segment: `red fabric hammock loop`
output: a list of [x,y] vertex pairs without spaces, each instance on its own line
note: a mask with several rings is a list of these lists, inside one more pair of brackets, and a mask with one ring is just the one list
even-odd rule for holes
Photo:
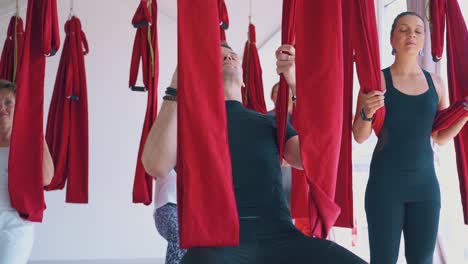
[[[19,17],[14,16],[10,20],[7,32],[7,36],[5,40],[3,50],[0,59],[0,79],[9,80],[7,81],[15,82],[16,75],[18,71],[19,63],[21,61],[21,57],[23,49],[24,41],[24,29],[23,20]],[[17,45],[16,49],[16,56],[15,53],[15,37]],[[15,63],[15,55],[16,57],[16,66]],[[16,30],[16,36],[14,35]]]
[[468,116],[468,111],[466,110],[467,104],[466,99],[461,99],[463,100],[459,100],[446,109],[438,112],[435,119],[432,131],[435,132],[449,128],[451,126],[462,118]]
[[88,203],[88,119],[87,88],[84,56],[89,50],[88,44],[79,19],[77,17],[73,17],[65,23],[66,36],[61,57],[48,117],[46,133],[46,137],[55,167],[55,174],[50,184],[44,188],[49,191],[54,190],[63,189],[67,181],[66,203]]
[[[284,142],[286,130],[287,117],[288,113],[289,91],[290,90],[285,79],[283,75],[280,75],[280,80],[279,84],[278,95],[276,104],[275,111],[277,130],[277,135],[279,150],[279,156],[281,161],[283,159],[284,147],[285,142]],[[289,44],[294,45],[295,41],[296,27],[296,0],[283,0],[282,19],[282,44]]]
[[239,221],[234,193],[230,153],[228,144],[227,119],[224,98],[220,49],[220,34],[218,0],[178,0],[178,56],[177,125],[177,180],[178,212],[180,243],[182,248],[187,248],[201,246],[235,246],[239,244]]
[[[133,186],[133,202],[147,205],[151,204],[154,178],[146,173],[142,163],[141,158],[146,139],[153,124],[157,116],[157,87],[159,71],[158,45],[157,30],[157,4],[155,0],[151,0],[151,11],[148,7],[148,1],[142,0],[139,5],[134,17],[133,22],[138,23],[142,21],[148,22],[146,26],[137,27],[134,44],[130,70],[130,76],[129,85],[133,91],[148,91],[147,107],[140,141],[140,145],[136,164],[136,168]],[[137,78],[140,59],[142,62],[142,71],[144,87],[139,86],[135,86]]]
[[266,114],[267,112],[265,102],[263,89],[262,70],[259,57],[258,51],[256,45],[256,40],[255,27],[253,24],[249,24],[249,38],[246,43],[245,46],[242,63],[243,69],[243,80],[246,87],[242,87],[242,95],[243,103],[246,108],[251,109],[260,113]]
[[[448,78],[449,98],[452,105],[449,109],[439,112],[434,123],[433,130],[439,130],[448,127],[466,115],[466,111],[463,105],[464,98],[468,95],[468,48],[468,30],[457,0],[431,0],[431,18],[433,27],[432,42],[432,53],[434,58],[439,59],[442,55],[444,44],[443,36],[445,23],[447,32],[446,36],[447,42],[447,72]],[[457,167],[459,179],[462,204],[464,212],[464,221],[468,226],[468,128],[465,126],[454,140],[457,159]]]
[[[11,204],[18,212],[20,216],[30,221],[41,222],[46,205],[44,200],[42,167],[43,163],[43,146],[44,142],[43,131],[43,113],[45,61],[44,54],[51,53],[47,51],[48,43],[58,51],[59,39],[56,8],[56,0],[29,0],[28,4],[23,54],[19,65],[15,111],[10,148],[8,183]],[[57,34],[49,34],[45,32],[53,32]]]
[[[343,123],[343,44],[341,10],[341,0],[312,2],[305,0],[301,0],[297,2],[296,47],[296,68],[297,82],[297,99],[295,112],[293,117],[295,128],[299,131],[301,156],[308,187],[308,213],[311,234],[316,237],[325,238],[341,212],[335,201],[335,192],[341,142],[341,134]],[[328,40],[325,43],[314,39],[317,34]],[[303,216],[304,210],[299,210],[299,217]]]
[[218,4],[219,24],[221,29],[220,32],[220,37],[221,41],[226,41],[226,35],[225,31],[229,28],[229,20],[228,11],[224,0],[218,0]]
[[443,50],[444,44],[444,36],[446,19],[445,18],[447,10],[446,9],[446,0],[431,0],[430,4],[431,28],[431,45],[433,61],[438,62],[442,57]]
[[51,57],[55,55],[59,49],[60,45],[60,35],[59,30],[58,17],[54,14],[57,14],[57,1],[53,0],[43,2],[42,9],[45,15],[43,18],[41,26],[43,26],[42,31],[44,35],[42,46],[43,48],[43,52],[47,57]]
[[152,24],[152,19],[146,1],[141,1],[133,18],[132,19],[132,24],[135,28],[146,27],[147,27]]

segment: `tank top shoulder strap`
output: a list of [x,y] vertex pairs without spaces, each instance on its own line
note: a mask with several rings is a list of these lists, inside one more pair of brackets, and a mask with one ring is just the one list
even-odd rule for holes
[[427,71],[423,69],[423,72],[424,74],[429,87],[429,90],[431,90],[431,92],[435,97],[438,101],[438,95],[432,78],[431,74]]
[[423,72],[427,81],[429,88],[430,89],[435,90],[435,87],[431,74],[427,71],[423,69]]
[[384,74],[385,81],[386,85],[386,89],[390,89],[388,88],[393,87],[393,82],[390,70],[390,67],[388,67],[382,70],[382,71]]

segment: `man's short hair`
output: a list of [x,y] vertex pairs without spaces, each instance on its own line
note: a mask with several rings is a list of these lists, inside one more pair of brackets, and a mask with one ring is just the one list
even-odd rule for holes
[[232,51],[233,50],[228,44],[226,41],[222,41],[221,43],[221,47],[223,47],[231,50]]

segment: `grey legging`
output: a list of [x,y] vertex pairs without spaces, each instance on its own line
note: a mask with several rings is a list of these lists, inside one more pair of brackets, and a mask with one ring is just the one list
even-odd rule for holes
[[166,253],[166,257],[165,264],[179,264],[186,251],[180,248],[179,244],[177,210],[177,204],[169,203],[155,210],[154,217],[156,228],[162,237],[167,240],[168,244]]

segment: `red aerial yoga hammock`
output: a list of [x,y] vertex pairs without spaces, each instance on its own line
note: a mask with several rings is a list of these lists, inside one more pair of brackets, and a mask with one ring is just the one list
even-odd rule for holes
[[249,38],[245,45],[244,53],[242,63],[243,61],[243,78],[245,86],[246,87],[242,87],[242,95],[243,103],[245,107],[251,109],[260,113],[266,114],[267,112],[265,102],[263,89],[262,72],[258,52],[256,45],[256,38],[255,27],[251,22],[249,25]]
[[[129,83],[129,87],[134,91],[148,91],[148,95],[147,108],[140,142],[133,188],[133,203],[142,203],[148,205],[152,203],[153,181],[154,178],[147,174],[141,161],[141,157],[147,136],[157,116],[157,88],[159,68],[157,29],[157,5],[156,0],[149,1],[151,5],[149,9],[147,0],[142,0],[131,22],[137,30],[135,37],[131,62]],[[140,59],[142,63],[142,71],[144,87],[136,86]]]
[[217,0],[178,0],[178,110],[177,167],[178,173],[177,184],[179,231],[182,248],[187,248],[201,246],[235,246],[239,244],[239,225],[232,178],[231,160],[229,151],[220,54],[220,37],[219,16]]
[[66,37],[64,43],[49,112],[46,133],[46,140],[48,144],[55,167],[55,174],[50,184],[44,188],[47,190],[52,190],[63,189],[67,180],[66,202],[73,203],[88,203],[88,122],[87,89],[85,66],[84,57],[89,51],[88,43],[85,35],[82,29],[80,20],[76,17],[72,17],[65,24]]
[[[352,120],[353,76],[353,64],[355,60],[357,74],[360,85],[360,89],[362,93],[367,93],[373,90],[381,90],[381,68],[379,52],[377,25],[374,2],[373,1],[359,0],[352,3],[348,1],[343,1],[344,53],[344,81],[344,96],[343,127],[339,166],[335,201],[342,209],[340,216],[337,221],[336,226],[349,227],[353,227],[354,223],[353,214],[352,175]],[[376,112],[374,116],[374,120],[372,125],[376,135],[379,134],[384,122],[385,116],[385,108],[383,107]]]
[[[286,128],[288,112],[289,94],[289,88],[287,83],[283,75],[281,73],[280,78],[277,100],[275,109],[275,113],[277,129],[277,137],[278,141],[279,153],[280,160],[282,160],[284,149],[284,139],[286,135]],[[295,41],[296,29],[296,0],[283,0],[282,19],[282,44],[287,44],[294,45]]]
[[10,20],[7,33],[7,38],[6,38],[0,60],[0,79],[8,80],[14,83],[16,82],[16,77],[21,56],[23,50],[24,38],[24,31],[23,20],[17,16],[13,16]]
[[[445,110],[438,113],[434,124],[433,131],[445,129],[462,118],[467,116],[468,112],[464,108],[465,98],[468,94],[468,31],[457,0],[431,0],[431,16],[433,31],[431,36],[432,44],[432,53],[434,61],[438,61],[442,56],[443,48],[444,44],[443,39],[445,24],[446,22],[447,36],[447,65],[449,96],[452,106]],[[454,140],[457,159],[457,165],[462,203],[464,212],[464,221],[468,226],[468,128],[465,126]]]
[[221,41],[226,41],[226,36],[225,29],[226,31],[229,27],[229,18],[227,8],[224,0],[218,0],[218,10],[219,20],[219,24],[221,28],[220,33],[220,37]]
[[[341,209],[334,203],[341,137],[342,126],[343,116],[343,44],[341,10],[341,0],[315,2],[300,0],[297,4],[296,43],[296,61],[297,87],[297,103],[294,115],[295,120],[295,127],[299,132],[302,162],[309,187],[309,211],[311,231],[313,236],[325,238],[338,217]],[[318,41],[314,38],[317,34],[328,41]]]
[[10,149],[9,164],[9,191],[12,207],[16,209],[21,217],[30,221],[41,222],[45,208],[43,188],[43,146],[44,142],[43,131],[43,103],[44,91],[45,55],[53,55],[59,49],[59,35],[57,21],[56,0],[29,0],[28,4],[26,25],[23,54],[20,64],[17,81],[17,90],[15,110]]
[[[323,203],[323,205],[312,208],[312,214],[310,231],[314,236],[325,237],[331,226],[353,227],[352,163],[351,158],[352,136],[351,138],[352,124],[353,63],[355,59],[362,93],[367,93],[373,90],[381,90],[381,80],[378,40],[374,2],[360,0],[355,2],[344,1],[342,6],[343,44],[343,70],[344,90],[341,98],[343,107],[340,147],[335,150],[340,156],[327,156],[330,162],[328,167],[316,160],[315,168],[323,168],[323,173],[318,170],[319,176],[313,176],[314,181],[320,183],[322,187],[318,190],[325,190],[326,197],[312,199],[312,203]],[[307,216],[306,200],[306,194],[310,188],[305,185],[305,177],[296,172],[300,177],[293,178],[292,187],[292,218],[301,218]],[[377,135],[382,127],[386,109],[381,109],[376,113],[373,125],[374,130]],[[320,150],[327,150],[329,142],[337,143],[333,140],[316,137],[316,142],[327,142],[323,147],[316,143],[316,152],[320,155]],[[311,120],[334,119],[339,117],[327,113],[326,117],[308,118]],[[335,218],[337,210],[336,204],[341,210],[339,217]],[[337,174],[336,172],[336,162],[337,157],[339,161]],[[299,221],[300,227],[304,228],[303,222]],[[311,188],[312,195],[318,194]],[[322,88],[323,82],[317,81]],[[298,45],[298,53],[302,52]],[[329,125],[323,125],[320,127],[329,127]],[[314,98],[310,98],[309,104]],[[301,137],[301,145],[304,143]],[[313,210],[318,211],[314,215]],[[323,98],[318,95],[316,98]],[[334,199],[335,204],[331,203]],[[312,39],[308,40],[313,43]]]

